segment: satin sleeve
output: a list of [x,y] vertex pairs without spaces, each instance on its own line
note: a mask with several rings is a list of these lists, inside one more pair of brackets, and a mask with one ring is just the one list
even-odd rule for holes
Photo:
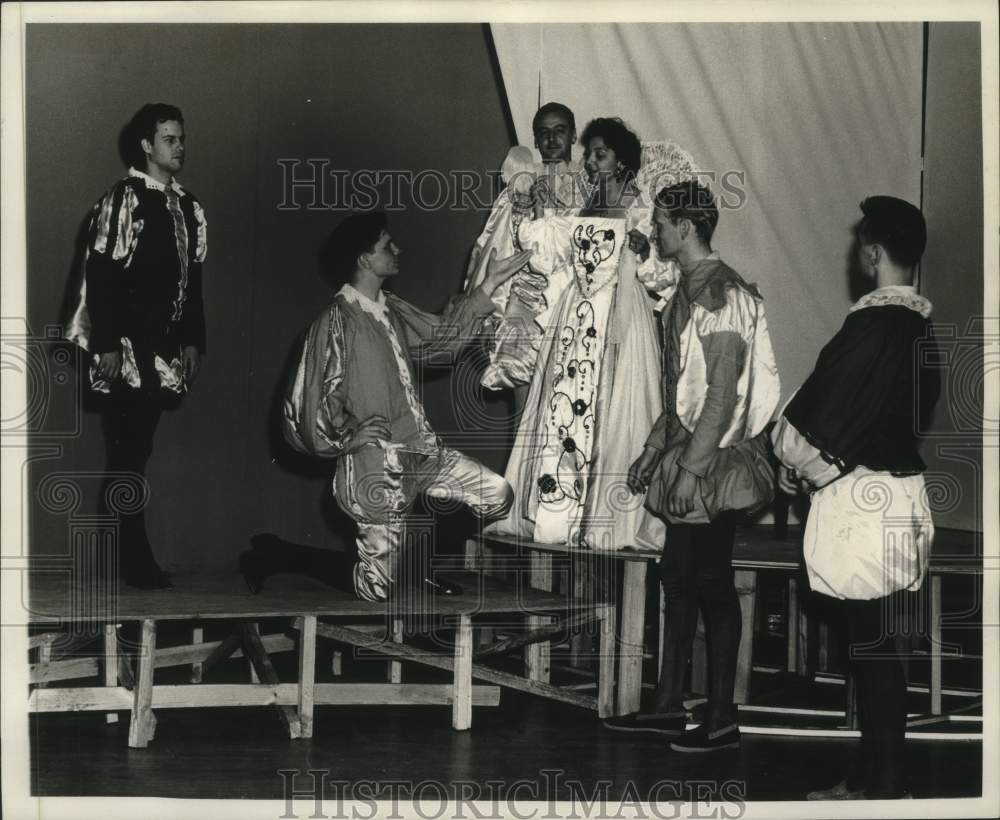
[[533,251],[529,264],[532,271],[548,278],[569,264],[571,252],[570,235],[573,218],[564,216],[545,216],[535,220],[526,220],[518,227],[518,238],[522,249]]
[[345,382],[347,344],[342,316],[338,307],[334,306],[314,322],[307,334],[297,369],[283,404],[282,431],[287,442],[297,451],[321,457],[334,457],[350,451],[350,445],[358,425],[357,420],[349,410]]
[[825,458],[821,450],[813,445],[785,416],[781,414],[771,432],[771,439],[775,455],[784,466],[793,470],[800,479],[804,480],[814,489],[820,489],[840,477],[843,473],[839,467]]
[[424,311],[393,295],[388,297],[393,306],[393,313],[399,321],[399,330],[404,344],[414,360],[431,361],[438,355],[457,352],[473,338],[481,321],[493,311],[494,305],[486,291],[480,286],[468,293],[453,297],[440,315]]
[[[484,227],[472,249],[466,272],[466,279],[463,288],[464,293],[470,294],[481,285],[485,278],[490,251],[495,248],[499,257],[505,257],[516,251],[511,234],[511,224],[515,207],[507,190],[501,192],[491,209],[490,214]],[[502,309],[502,302],[497,308]]]
[[137,214],[139,202],[136,192],[128,183],[123,181],[114,186],[94,207],[89,228],[85,269],[85,286],[88,328],[87,349],[96,354],[121,350],[121,333],[113,307],[115,291],[124,287],[124,275],[131,262],[143,225]]
[[692,435],[678,461],[679,465],[689,472],[702,478],[706,477],[734,412],[738,400],[737,387],[739,376],[746,353],[746,346],[739,334],[731,330],[719,330],[698,337],[704,352],[707,388],[703,406]]

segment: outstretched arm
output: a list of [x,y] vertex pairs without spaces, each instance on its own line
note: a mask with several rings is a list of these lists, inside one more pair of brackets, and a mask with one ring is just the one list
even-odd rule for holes
[[399,299],[394,299],[394,304],[403,323],[404,341],[414,359],[427,360],[441,354],[455,352],[465,345],[471,338],[474,326],[479,320],[493,312],[494,306],[491,297],[494,291],[526,263],[532,254],[528,250],[499,260],[494,249],[488,262],[486,275],[481,285],[470,292],[454,297],[440,314],[425,312]]

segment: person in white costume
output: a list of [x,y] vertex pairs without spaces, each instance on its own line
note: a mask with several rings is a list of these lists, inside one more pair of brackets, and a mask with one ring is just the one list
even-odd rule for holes
[[[551,306],[536,313],[537,356],[525,349],[522,367],[532,378],[505,475],[515,491],[514,505],[506,518],[491,526],[490,531],[544,543],[582,544],[598,549],[661,548],[664,525],[627,492],[627,473],[661,409],[658,346],[653,315],[654,303],[645,288],[667,295],[676,284],[676,265],[652,258],[629,234],[650,219],[639,166],[644,153],[637,136],[619,120],[604,117],[589,124],[583,135],[587,170],[593,190],[586,208],[578,216],[548,215],[521,224],[518,235],[521,246],[534,252],[530,267],[544,285],[539,303]],[[672,170],[665,162],[648,166],[652,177],[694,173],[693,162],[683,153],[662,143],[644,154],[653,159],[685,160]]]
[[[501,176],[506,185],[494,204],[486,224],[473,248],[468,269],[465,290],[470,292],[480,285],[485,275],[485,263],[493,249],[503,258],[521,250],[517,229],[523,221],[543,214],[564,215],[577,213],[585,204],[589,189],[582,167],[571,159],[572,146],[578,141],[573,111],[561,103],[549,102],[539,108],[531,122],[535,147],[542,160],[537,162],[530,148],[520,145],[511,148],[501,168]],[[495,306],[489,364],[482,378],[482,385],[493,390],[524,387],[532,376],[525,364],[534,358],[538,347],[535,315],[552,306],[545,304],[539,277],[526,267],[493,294]],[[516,390],[515,399],[517,406],[524,402],[524,390]]]

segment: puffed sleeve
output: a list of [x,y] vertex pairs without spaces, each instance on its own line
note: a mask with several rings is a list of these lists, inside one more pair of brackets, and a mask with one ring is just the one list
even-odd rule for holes
[[333,458],[348,451],[357,427],[357,419],[349,412],[344,382],[347,345],[342,315],[335,304],[312,324],[307,334],[297,369],[283,405],[282,431],[286,440],[295,450],[311,455]]
[[533,220],[522,221],[518,229],[518,242],[522,249],[531,251],[533,255],[529,263],[510,279],[509,297],[502,318],[495,329],[489,364],[485,370],[481,382],[484,387],[493,390],[528,383],[534,371],[544,330],[547,326],[556,302],[572,274],[570,265],[572,217],[546,216]]
[[518,227],[518,238],[522,248],[533,252],[530,262],[531,269],[538,274],[548,277],[568,262],[571,251],[570,240],[570,231],[573,221],[573,217],[559,216],[546,216],[535,220],[526,220]]
[[121,333],[114,312],[114,295],[117,289],[124,287],[123,276],[129,266],[142,229],[142,220],[137,217],[139,200],[134,187],[124,180],[117,184],[95,205],[89,226],[85,270],[85,283],[86,305],[89,323],[89,337],[86,341],[89,351],[97,354],[119,350]]
[[699,335],[698,340],[703,348],[706,373],[707,390],[702,409],[692,435],[677,462],[689,472],[701,477],[706,476],[729,424],[738,399],[737,386],[746,352],[746,346],[739,333],[725,327],[720,327]]
[[[841,476],[842,471],[837,464],[828,460],[820,449],[814,446],[782,413],[771,431],[771,439],[775,455],[783,465],[794,470],[798,477],[806,481],[814,488],[822,488]],[[793,394],[789,401],[795,398]]]
[[[900,383],[912,390],[914,347],[927,337],[927,322],[916,312],[904,307],[876,307],[851,312],[839,331],[822,350],[813,371],[786,406],[778,428],[785,436],[777,441],[779,459],[802,474],[808,464],[817,464],[814,451],[828,464],[835,465],[844,475],[863,463],[873,440],[887,423],[914,424],[916,419],[904,422],[896,419]],[[931,394],[917,405],[932,406],[937,393],[937,385],[931,385]],[[802,441],[810,446],[794,447]],[[796,435],[792,436],[789,426],[793,427]]]
[[528,270],[519,272],[514,276],[511,291],[521,305],[532,314],[541,327],[545,327],[559,295],[572,278],[572,232],[575,217],[556,215],[540,218],[536,220],[522,222],[517,233],[521,247],[532,252]]

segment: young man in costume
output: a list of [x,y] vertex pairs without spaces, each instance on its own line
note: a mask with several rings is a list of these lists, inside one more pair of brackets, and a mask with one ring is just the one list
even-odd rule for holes
[[[177,402],[197,377],[205,347],[205,322],[202,298],[202,266],[207,254],[207,223],[200,202],[174,179],[184,166],[186,149],[183,114],[176,106],[156,102],[140,109],[127,127],[134,161],[126,177],[114,185],[94,207],[87,236],[84,280],[78,305],[65,334],[92,355],[90,373],[92,389],[105,394],[101,413],[107,445],[107,479],[101,495],[105,509],[114,482],[127,472],[144,480],[156,428],[164,408]],[[119,568],[124,581],[131,586],[150,589],[171,588],[170,576],[157,565],[147,534],[142,506],[138,510],[119,511]]]
[[[646,507],[667,521],[666,539],[659,567],[666,605],[663,667],[652,711],[610,720],[604,725],[616,730],[660,733],[674,738],[670,748],[683,752],[704,752],[739,745],[733,697],[742,618],[734,583],[732,556],[737,511],[761,509],[773,497],[774,477],[767,455],[766,428],[779,401],[780,385],[760,292],[721,260],[710,244],[719,216],[711,191],[692,180],[665,187],[656,197],[651,240],[661,259],[675,259],[682,269],[681,280],[661,315],[664,344],[664,410],[645,443],[644,451],[630,468],[628,482],[634,494],[646,493]],[[699,601],[704,612],[709,650],[709,687],[705,721],[685,734],[687,716],[683,707],[683,684],[696,628]]]
[[[348,279],[332,302],[310,326],[292,388],[284,405],[283,430],[286,438],[299,452],[338,459],[333,491],[341,508],[357,523],[358,560],[352,571],[355,594],[366,600],[385,600],[400,576],[402,538],[406,514],[419,494],[459,500],[485,519],[504,515],[512,499],[508,482],[472,458],[443,445],[431,428],[415,388],[415,362],[460,349],[473,335],[473,327],[493,310],[491,293],[527,261],[531,253],[520,253],[499,261],[492,251],[483,283],[471,293],[455,297],[440,315],[425,312],[383,289],[385,282],[399,273],[400,250],[389,233],[385,213],[372,212],[347,216],[332,233],[325,254],[331,273]],[[271,571],[288,568],[295,551],[273,550],[279,561],[269,566],[260,556],[268,551],[257,548],[243,564],[253,589]],[[438,592],[458,592],[457,588],[439,585]]]
[[805,488],[812,496],[802,543],[811,590],[827,597],[846,621],[851,663],[858,690],[862,752],[848,776],[834,787],[808,794],[809,800],[908,798],[903,753],[906,725],[906,681],[894,638],[909,607],[906,597],[921,587],[928,568],[930,547],[934,532],[923,476],[925,466],[918,452],[918,431],[924,429],[940,391],[930,317],[932,304],[914,290],[914,273],[926,245],[926,227],[921,211],[906,201],[888,196],[872,196],[860,203],[863,216],[858,229],[858,262],[877,287],[853,305],[842,327],[821,352],[813,372],[789,402],[773,432],[774,450],[785,467],[778,475],[783,490],[792,493]]
[[[478,287],[486,273],[485,266],[492,249],[503,257],[522,250],[517,231],[524,220],[543,215],[573,215],[585,205],[590,186],[582,165],[571,158],[572,146],[578,141],[574,113],[562,103],[549,102],[539,108],[532,120],[534,143],[542,162],[536,162],[529,147],[521,145],[511,148],[500,170],[506,186],[494,203],[484,228],[473,247],[467,272],[466,292]],[[482,385],[490,389],[514,388],[514,399],[517,413],[523,404],[541,329],[536,326],[535,318],[549,306],[541,295],[546,285],[545,278],[526,267],[494,293],[494,335],[489,364],[483,376]]]

